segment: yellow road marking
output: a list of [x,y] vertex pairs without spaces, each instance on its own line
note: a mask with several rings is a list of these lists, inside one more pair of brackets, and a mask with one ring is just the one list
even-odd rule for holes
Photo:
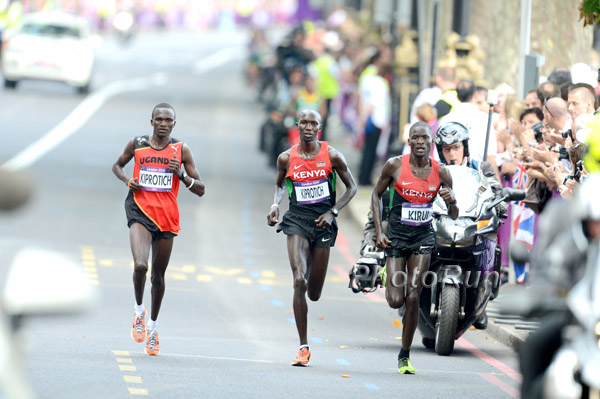
[[262,277],[269,279],[272,279],[276,277],[276,273],[274,271],[268,270],[263,270],[261,273]]
[[131,376],[125,375],[123,377],[126,383],[142,383],[142,378],[137,376]]
[[90,279],[98,279],[98,274],[94,273],[87,273],[87,277]]
[[114,350],[112,351],[115,356],[129,356],[130,352],[128,351],[122,351]]
[[89,246],[83,246],[82,245],[81,250],[82,253],[87,252],[92,252],[93,254],[94,250],[93,247]]
[[258,282],[259,284],[264,285],[274,285],[275,283],[275,281],[266,279],[259,279]]
[[347,280],[346,279],[339,276],[330,276],[332,277],[328,277],[326,280],[330,282],[340,283],[341,282],[347,282]]
[[93,252],[85,252],[87,253],[82,253],[82,255],[81,256],[84,261],[93,261],[95,260],[95,256]]
[[120,371],[126,371],[135,372],[136,370],[136,366],[132,365],[119,365]]
[[187,274],[195,273],[196,271],[196,267],[193,265],[184,265],[180,267],[173,266],[169,266],[169,270],[174,272],[189,273]]
[[215,267],[209,266],[205,266],[204,269],[210,273],[211,273],[219,275],[231,276],[243,273],[244,269],[239,268],[233,269],[222,269]]
[[90,282],[89,280],[90,284],[95,285],[99,285],[99,282],[96,280],[90,280]]
[[139,388],[130,388],[129,386],[128,390],[131,395],[137,395],[146,396],[148,395],[148,391],[147,389]]
[[86,267],[94,267],[96,266],[96,262],[95,261],[85,260],[83,262],[82,260],[82,265]]
[[242,277],[238,277],[237,280],[238,283],[241,284],[250,284],[252,283],[252,279],[250,278]]
[[83,268],[84,272],[89,273],[95,273],[97,272],[97,268],[95,267],[85,267]]
[[209,282],[212,280],[212,276],[208,275],[197,274],[196,279],[199,282]]
[[98,261],[99,265],[107,267],[111,267],[115,265],[114,264],[112,260],[106,259],[102,259]]
[[119,363],[133,363],[132,359],[130,358],[116,358],[116,361]]
[[186,280],[188,279],[187,275],[180,273],[166,273],[166,277],[169,278],[176,280]]
[[[160,352],[160,357],[174,357],[197,358],[205,359],[220,360],[239,361],[243,362],[264,363],[273,363],[273,361],[269,360],[252,359],[236,358],[223,357],[205,356],[200,355],[178,354],[172,354]],[[138,354],[145,354],[145,352],[132,352]]]

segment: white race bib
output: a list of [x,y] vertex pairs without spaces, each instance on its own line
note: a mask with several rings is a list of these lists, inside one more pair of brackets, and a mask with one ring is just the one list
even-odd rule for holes
[[300,204],[312,204],[321,202],[326,200],[330,198],[329,188],[327,179],[321,179],[319,180],[303,182],[293,182],[295,190],[297,202]]
[[167,168],[150,167],[146,166],[140,166],[140,173],[138,181],[144,191],[166,192],[170,192],[173,181],[173,173]]
[[431,223],[433,214],[432,204],[430,203],[419,204],[411,203],[402,203],[402,212],[401,223],[407,225],[418,226],[425,225]]

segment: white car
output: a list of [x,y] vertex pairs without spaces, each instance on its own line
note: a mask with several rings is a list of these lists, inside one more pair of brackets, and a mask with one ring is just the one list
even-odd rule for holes
[[84,94],[89,91],[94,64],[94,47],[91,39],[89,25],[85,19],[64,13],[31,13],[23,16],[22,23],[19,29],[5,40],[3,44],[1,63],[5,88],[15,88],[20,80],[27,79],[36,79],[61,81],[76,87],[79,93]]

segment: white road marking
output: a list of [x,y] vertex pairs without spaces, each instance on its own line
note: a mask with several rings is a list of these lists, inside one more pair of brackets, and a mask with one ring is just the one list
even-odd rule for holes
[[[168,80],[167,73],[159,72],[148,78],[139,78],[115,82],[111,83],[87,97],[62,121],[38,140],[34,142],[13,157],[0,167],[2,169],[14,171],[27,168],[34,164],[42,157],[79,130],[109,99],[119,94],[130,91],[142,90],[152,85],[158,86],[166,84]],[[231,61],[244,58],[245,54],[242,45],[223,49],[196,62],[194,68],[195,74],[201,74]]]

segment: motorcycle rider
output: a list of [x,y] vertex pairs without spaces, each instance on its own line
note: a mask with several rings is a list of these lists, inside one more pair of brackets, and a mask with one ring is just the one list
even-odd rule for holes
[[[467,128],[463,125],[457,122],[448,122],[439,127],[434,141],[439,155],[440,163],[447,165],[462,165],[480,171],[487,179],[495,195],[498,195],[502,189],[502,185],[498,181],[492,165],[485,161],[471,160],[469,154],[469,133]],[[486,311],[472,325],[478,329],[486,329],[488,321]],[[498,205],[498,213],[501,215],[506,213],[507,205],[503,202]]]

